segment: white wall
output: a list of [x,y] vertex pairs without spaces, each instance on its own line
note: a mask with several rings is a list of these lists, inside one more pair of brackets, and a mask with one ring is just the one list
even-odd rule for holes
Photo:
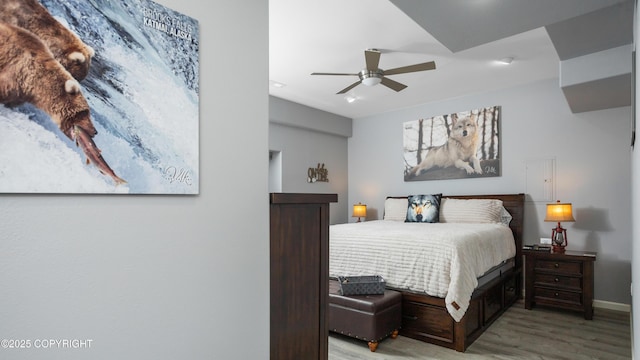
[[[340,116],[274,97],[270,97],[269,150],[280,152],[281,174],[281,192],[320,193],[338,193],[338,202],[330,204],[330,224],[349,222],[351,207],[348,201],[348,149],[347,140],[351,133],[351,119]],[[319,163],[324,165],[328,172],[329,182],[319,182],[311,183],[307,182],[307,173],[309,168],[315,168]]]
[[[526,193],[525,162],[531,159],[556,158],[556,198],[573,203],[576,223],[562,223],[568,229],[569,249],[598,251],[595,267],[595,299],[630,304],[629,290],[631,267],[631,211],[630,132],[630,107],[577,114],[571,113],[556,78],[528,85],[489,93],[473,95],[353,120],[353,137],[349,139],[349,201],[368,203],[369,218],[382,218],[385,196],[426,193],[463,194]],[[403,182],[402,126],[404,122],[493,105],[502,105],[502,176],[491,178]],[[545,203],[529,202],[525,210],[525,243],[536,243],[540,237],[550,237],[553,224],[543,222]],[[581,223],[580,214],[586,215]]]
[[258,0],[240,1],[158,0],[162,4],[200,20],[200,175],[200,196],[84,196],[0,195],[0,339],[93,339],[91,349],[0,349],[1,359],[269,359],[269,246],[267,181],[268,121],[268,2]]

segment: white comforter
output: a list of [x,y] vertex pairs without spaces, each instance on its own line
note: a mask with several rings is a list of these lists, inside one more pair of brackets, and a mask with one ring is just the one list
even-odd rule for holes
[[515,247],[513,235],[510,229],[502,224],[426,223],[408,223],[384,220],[378,220],[361,223],[342,224],[330,226],[330,276],[380,275],[384,278],[388,287],[425,293],[429,295],[445,298],[447,309],[455,321],[460,321],[468,307],[471,296],[478,283],[477,278],[493,267],[505,260],[515,256]]

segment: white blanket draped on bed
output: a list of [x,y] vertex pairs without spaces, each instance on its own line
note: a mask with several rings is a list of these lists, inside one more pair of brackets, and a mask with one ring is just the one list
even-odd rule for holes
[[409,223],[381,220],[360,223],[342,224],[330,226],[330,276],[382,275],[388,287],[425,293],[429,295],[444,298],[448,311],[455,321],[460,321],[467,309],[473,292],[478,283],[477,278],[493,267],[505,260],[514,257],[516,252],[513,235],[509,227],[499,224],[435,223]]

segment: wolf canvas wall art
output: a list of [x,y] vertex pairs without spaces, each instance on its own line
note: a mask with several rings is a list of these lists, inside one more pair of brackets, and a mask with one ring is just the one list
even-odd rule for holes
[[403,123],[404,173],[404,181],[413,181],[451,179],[500,176],[500,128],[501,106],[483,108],[444,115]]

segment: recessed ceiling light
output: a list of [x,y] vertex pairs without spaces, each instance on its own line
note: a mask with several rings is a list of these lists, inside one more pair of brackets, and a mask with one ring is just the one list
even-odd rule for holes
[[275,87],[276,88],[282,88],[286,86],[285,84],[272,80],[269,81],[269,82],[271,86]]
[[513,57],[506,57],[498,60],[498,63],[505,65],[507,65],[511,64],[514,59]]
[[352,102],[356,101],[356,97],[352,96],[346,96],[345,99],[348,103],[354,103]]

